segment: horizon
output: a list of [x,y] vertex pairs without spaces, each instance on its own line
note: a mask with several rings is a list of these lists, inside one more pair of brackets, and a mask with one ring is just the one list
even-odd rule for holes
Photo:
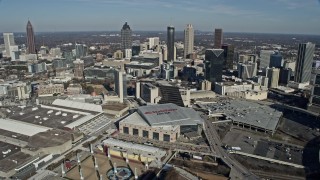
[[[210,32],[217,28],[221,28],[226,32],[253,33],[276,34],[293,34],[320,35],[320,4],[319,0],[306,0],[302,2],[299,0],[275,0],[271,1],[261,0],[244,0],[240,2],[235,0],[228,0],[221,2],[217,0],[200,0],[196,2],[190,0],[178,1],[172,2],[168,0],[116,0],[57,0],[53,1],[45,0],[30,0],[26,1],[8,0],[2,0],[0,3],[0,20],[4,26],[0,27],[0,32],[24,32],[28,19],[30,20],[34,28],[35,32],[78,32],[111,31],[119,31],[126,21],[134,31],[157,31],[162,28],[165,32],[166,27],[171,24],[182,31],[188,24],[193,24],[194,29],[200,29],[205,32]],[[11,18],[7,18],[9,13]]]
[[[50,33],[112,33],[119,32],[120,35],[120,30],[105,30],[107,31],[99,30],[95,30],[97,31],[91,30],[75,31],[69,30],[71,31],[50,31],[34,32],[36,36],[37,34]],[[286,33],[268,32],[227,32],[223,31],[223,34],[261,34],[280,35],[295,35],[314,36],[320,36],[320,34],[312,34],[294,33]],[[141,32],[160,33],[166,33],[167,31],[163,30],[165,31],[147,30],[132,30],[133,34],[135,34],[135,32]],[[18,31],[16,32],[0,32],[0,34],[7,33],[21,34],[25,34],[27,33],[22,31],[18,32]],[[214,34],[214,30],[210,31],[204,31],[196,29],[194,30],[203,33],[210,33]],[[175,30],[176,33],[182,33],[185,31],[181,30]],[[197,35],[199,34],[194,34]]]

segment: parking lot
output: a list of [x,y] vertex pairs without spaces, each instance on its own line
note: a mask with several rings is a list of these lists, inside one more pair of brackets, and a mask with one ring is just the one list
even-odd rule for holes
[[302,165],[303,147],[299,146],[291,145],[279,142],[277,142],[259,135],[241,131],[242,130],[233,129],[228,133],[223,140],[223,143],[232,147],[240,147],[242,152],[252,154],[269,158],[283,161]]

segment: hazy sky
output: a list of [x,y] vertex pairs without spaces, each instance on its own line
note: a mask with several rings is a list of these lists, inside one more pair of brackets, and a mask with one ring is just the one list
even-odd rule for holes
[[165,31],[167,25],[171,24],[175,26],[177,31],[183,30],[187,23],[192,23],[195,29],[206,31],[211,31],[215,28],[221,27],[226,32],[252,32],[285,33],[320,34],[320,0],[0,0],[0,32],[24,32],[28,17],[32,23],[36,32],[51,31],[101,31],[120,30],[126,20],[133,30],[156,30]]

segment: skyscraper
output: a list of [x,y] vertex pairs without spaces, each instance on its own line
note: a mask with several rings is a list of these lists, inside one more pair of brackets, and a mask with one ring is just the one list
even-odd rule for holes
[[84,61],[79,59],[75,59],[77,60],[73,61],[74,67],[74,78],[79,79],[83,79],[84,65]]
[[26,29],[27,33],[27,43],[28,53],[33,54],[37,53],[36,52],[35,44],[35,40],[34,33],[32,25],[30,21],[28,21]]
[[174,41],[175,36],[174,38],[175,32],[175,28],[172,26],[168,26],[167,29],[167,49],[168,53],[167,60],[169,61],[173,61],[175,59],[174,56],[175,52],[174,54],[174,43],[175,39]]
[[224,49],[224,69],[233,69],[234,52],[234,46],[230,45],[223,44],[221,48]]
[[312,68],[313,58],[314,53],[315,49],[315,45],[309,42],[307,43],[303,43],[299,44],[298,56],[297,59],[296,64],[294,81],[300,83],[310,82]]
[[6,54],[7,57],[10,57],[10,46],[14,46],[15,44],[14,37],[13,33],[3,33],[4,42],[5,46]]
[[207,49],[205,53],[205,78],[214,84],[216,82],[221,82],[222,80],[222,74],[224,58],[224,53],[223,55],[224,50],[222,49]]
[[184,58],[186,58],[189,54],[193,53],[194,43],[194,30],[192,25],[190,24],[189,23],[184,31]]
[[121,30],[121,49],[124,53],[125,49],[131,49],[132,47],[132,30],[131,30],[129,25],[128,25],[126,21]]
[[260,53],[260,62],[259,69],[268,68],[270,64],[270,59],[272,54],[274,54],[274,51],[270,50],[261,50]]
[[277,88],[278,86],[280,71],[280,69],[276,68],[268,68],[266,71],[266,75],[268,78],[269,79],[268,84],[268,88]]
[[153,38],[149,38],[149,49],[152,49],[159,46],[160,42],[160,41],[159,37],[151,37]]
[[257,63],[252,62],[249,62],[245,63],[238,63],[237,67],[238,71],[238,78],[240,78],[244,80],[247,79],[251,78],[257,75]]
[[269,67],[281,68],[282,66],[282,55],[278,52],[276,52],[270,56],[270,62]]
[[76,58],[81,58],[85,56],[87,56],[87,51],[88,49],[86,45],[84,44],[75,44],[75,52]]
[[216,49],[220,49],[222,45],[223,41],[223,34],[222,29],[215,29],[215,32],[214,37],[215,35],[214,44],[214,48]]
[[115,82],[114,89],[120,99],[121,104],[122,103],[124,98],[127,98],[127,82],[126,73],[124,71],[120,70],[115,70],[114,79]]
[[309,104],[308,110],[310,110],[316,112],[320,112],[320,69],[314,69],[312,72],[312,77],[313,77],[311,81],[311,86],[312,84],[311,90],[311,94]]

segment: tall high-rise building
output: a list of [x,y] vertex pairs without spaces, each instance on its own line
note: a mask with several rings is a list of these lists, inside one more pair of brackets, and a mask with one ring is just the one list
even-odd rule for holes
[[36,52],[35,43],[35,38],[34,34],[33,27],[30,21],[29,20],[26,27],[27,37],[27,45],[28,53],[33,54],[37,53]]
[[300,83],[310,82],[312,67],[313,59],[315,48],[315,46],[316,45],[309,42],[307,43],[303,43],[299,44],[298,56],[297,58],[295,70],[295,74],[294,81]]
[[287,85],[289,82],[291,77],[292,71],[290,68],[281,68],[280,71],[279,80],[279,84],[283,85]]
[[223,41],[223,33],[222,29],[215,29],[214,38],[215,36],[214,43],[214,48],[216,49],[220,49],[222,45]]
[[76,58],[83,58],[81,57],[87,56],[87,52],[88,48],[85,44],[75,44],[75,54]]
[[17,45],[13,45],[15,46],[10,46],[10,48],[9,48],[11,60],[14,61],[18,59],[19,59],[20,53],[19,49]]
[[253,77],[257,75],[257,63],[252,62],[249,62],[245,63],[238,63],[237,67],[238,71],[238,77],[245,80],[246,79],[252,78]]
[[194,30],[192,25],[190,24],[189,23],[184,31],[184,58],[186,58],[189,54],[193,53],[194,43]]
[[233,69],[234,52],[234,46],[230,45],[223,44],[221,48],[224,49],[224,69]]
[[222,49],[207,49],[205,53],[205,78],[214,84],[216,82],[221,82],[222,80],[222,74],[224,58],[224,53],[223,55],[224,50]]
[[77,60],[73,61],[74,67],[74,78],[79,79],[83,79],[84,65],[84,61],[79,59],[75,59]]
[[7,57],[10,57],[10,46],[14,46],[15,44],[14,38],[14,34],[12,33],[3,33],[4,42],[5,46],[6,54]]
[[269,80],[268,84],[268,88],[277,88],[278,86],[280,71],[280,69],[276,68],[268,68],[266,72],[268,73],[266,74]]
[[125,49],[131,49],[132,47],[132,29],[131,31],[130,27],[126,21],[121,30],[121,49],[124,53]]
[[159,46],[160,42],[160,41],[159,37],[151,37],[153,38],[149,38],[149,49],[152,49]]
[[311,94],[309,104],[308,110],[310,110],[316,112],[320,112],[320,69],[313,69],[312,74],[311,83],[312,87],[311,90]]
[[175,28],[172,26],[168,26],[167,29],[167,49],[168,53],[167,60],[170,61],[174,61],[175,57],[174,56],[175,52],[174,54],[174,48],[175,44],[174,46],[175,36],[174,38],[175,34]]
[[132,55],[132,49],[125,49],[125,58],[131,59]]
[[269,68],[271,55],[274,54],[274,51],[270,50],[261,50],[260,53],[260,62],[259,69],[268,68]]
[[120,70],[116,70],[114,76],[115,86],[114,84],[114,89],[120,99],[121,104],[122,103],[124,98],[127,98],[127,82],[126,73],[124,71]]
[[281,68],[282,66],[282,55],[278,52],[273,53],[275,54],[271,54],[270,58],[270,62],[269,67]]

